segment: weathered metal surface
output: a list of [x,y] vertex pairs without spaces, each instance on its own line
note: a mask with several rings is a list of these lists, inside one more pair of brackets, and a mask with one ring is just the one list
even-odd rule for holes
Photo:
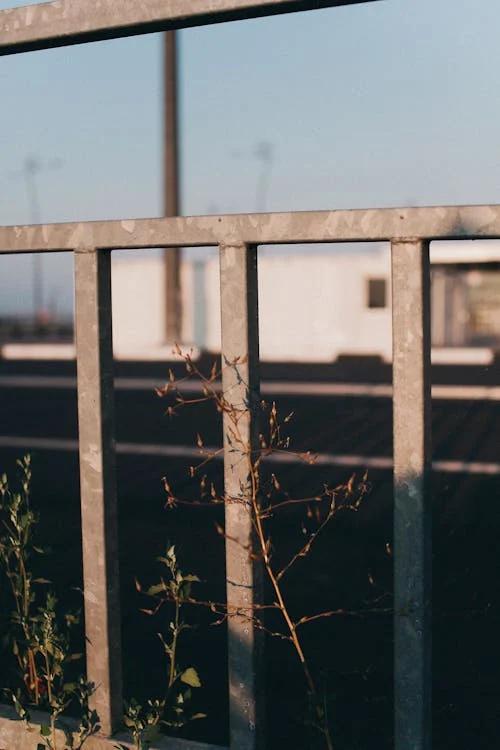
[[393,239],[476,239],[500,238],[500,205],[350,210],[186,217],[20,226],[0,227],[0,253],[71,250],[78,245],[115,249],[162,247],[212,246],[235,243],[258,244],[375,241],[387,241]]
[[223,391],[226,402],[230,404],[233,416],[225,412],[223,424],[224,440],[224,475],[226,499],[226,557],[227,601],[230,611],[239,610],[243,616],[230,616],[228,620],[228,649],[230,704],[230,745],[233,750],[257,750],[264,747],[263,690],[257,683],[262,676],[262,638],[252,622],[253,605],[261,601],[261,565],[253,560],[254,536],[251,507],[253,462],[258,444],[257,410],[259,401],[258,347],[257,252],[256,247],[241,245],[220,246]]
[[111,253],[85,249],[75,251],[76,333],[82,529],[87,669],[88,679],[96,684],[95,706],[99,714],[104,734],[109,734],[120,725],[123,712],[121,668],[121,631],[119,589],[118,542],[114,433],[113,363],[111,304]]
[[[37,750],[37,746],[40,741],[39,729],[42,724],[48,724],[47,715],[36,711],[31,713],[31,731],[27,731],[26,725],[17,718],[13,709],[7,706],[0,706],[0,750]],[[151,746],[150,750],[228,750],[224,747],[176,738],[170,738],[164,737]],[[116,750],[118,742],[131,750],[136,747],[128,734],[121,733],[116,735],[112,739],[101,737],[91,737],[84,743],[85,750]],[[59,730],[57,734],[62,748],[64,739],[63,733]],[[75,726],[74,720],[67,720],[64,724],[70,728]]]
[[394,431],[394,512],[395,682],[395,750],[431,750],[431,511],[428,481],[431,459],[430,310],[429,242],[397,242],[392,245]]
[[56,0],[56,1],[0,11],[0,55],[120,37],[199,25],[299,11],[370,2],[375,0],[168,0],[93,0]]

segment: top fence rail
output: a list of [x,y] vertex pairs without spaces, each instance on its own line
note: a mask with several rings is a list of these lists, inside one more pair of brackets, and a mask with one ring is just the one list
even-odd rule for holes
[[367,209],[256,214],[242,214],[145,219],[132,219],[89,222],[0,227],[0,254],[70,251],[76,248],[125,249],[202,246],[245,244],[321,243],[405,240],[500,239],[500,205],[467,206]]
[[229,21],[372,2],[377,0],[57,0],[53,2],[0,10],[0,55],[5,55],[82,43]]

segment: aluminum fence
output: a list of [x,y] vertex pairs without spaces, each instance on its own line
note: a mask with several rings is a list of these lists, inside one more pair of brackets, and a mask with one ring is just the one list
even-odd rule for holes
[[[117,513],[114,444],[112,323],[111,318],[111,251],[155,247],[219,246],[221,269],[222,352],[227,361],[242,357],[236,368],[229,368],[223,382],[226,399],[237,407],[247,404],[246,430],[249,442],[254,434],[254,417],[246,391],[247,387],[258,393],[257,249],[262,244],[379,241],[392,242],[393,339],[395,590],[395,741],[397,750],[429,750],[431,746],[431,545],[428,479],[431,455],[430,310],[429,242],[434,239],[500,238],[500,206],[471,206],[235,215],[0,227],[0,254],[73,251],[75,262],[77,368],[86,632],[90,645],[87,650],[87,678],[100,686],[95,699],[105,736],[88,741],[89,750],[102,750],[115,746],[110,737],[121,724],[122,698]],[[347,0],[98,0],[62,0],[0,12],[0,55],[229,20],[352,4]],[[230,749],[235,750],[262,750],[265,746],[261,701],[262,653],[250,622],[231,617],[229,624]],[[254,564],[242,550],[252,539],[251,521],[244,504],[230,504],[226,512],[227,603],[237,608],[252,606],[256,585]],[[0,712],[0,748],[36,748],[36,733],[28,734],[7,707]],[[231,456],[229,442],[225,440],[225,492],[236,496],[242,487],[241,469]],[[209,750],[209,745],[166,738],[158,747]]]

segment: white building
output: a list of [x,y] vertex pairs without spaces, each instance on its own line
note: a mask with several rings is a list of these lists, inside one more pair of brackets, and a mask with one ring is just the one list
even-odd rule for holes
[[[391,324],[390,247],[384,243],[334,246],[315,245],[298,248],[264,248],[259,255],[260,352],[262,360],[330,362],[343,355],[373,355],[391,361]],[[500,344],[500,241],[464,241],[431,243],[433,357],[435,361],[490,362]],[[115,357],[123,359],[166,359],[171,356],[173,342],[165,342],[166,307],[163,257],[159,253],[144,252],[136,256],[123,251],[113,253],[113,308]],[[220,351],[219,265],[216,251],[197,251],[196,256],[185,254],[181,271],[182,299],[182,344],[214,352]],[[7,345],[3,349],[2,356],[73,357],[75,348],[70,345],[56,347]]]
[[[386,286],[390,273],[386,248],[380,246],[369,252],[320,253],[312,247],[306,251],[289,254],[267,250],[259,257],[259,281],[260,345],[261,359],[268,360],[333,361],[341,352],[379,353],[390,359],[390,306],[370,308],[366,305],[367,272]],[[113,263],[113,301],[115,349],[118,356],[141,355],[150,357],[154,351],[160,352],[164,346],[165,316],[164,277],[161,257],[155,256],[128,259],[124,254]],[[219,267],[216,254],[211,253],[205,261],[185,259],[182,268],[182,339],[184,343],[215,352],[220,350]],[[384,301],[388,302],[389,295],[386,288]]]
[[[259,256],[260,353],[263,360],[331,362],[341,355],[377,355],[389,361],[391,357],[391,321],[390,250],[388,244],[333,247],[311,246],[286,252],[281,249],[265,249]],[[432,325],[435,358],[485,358],[500,342],[500,241],[470,242],[433,242],[431,246],[432,280]],[[115,350],[118,357],[159,357],[165,350],[165,303],[162,259],[158,256],[129,258],[124,254],[113,263],[113,298]],[[220,350],[219,271],[217,255],[211,252],[204,260],[184,259],[182,270],[182,343],[215,352]]]

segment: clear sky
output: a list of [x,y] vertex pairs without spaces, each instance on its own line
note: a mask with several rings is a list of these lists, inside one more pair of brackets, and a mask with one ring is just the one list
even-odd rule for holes
[[[180,34],[183,213],[255,211],[261,161],[255,156],[258,143],[266,141],[274,146],[269,185],[267,210],[500,202],[500,4],[495,0],[386,0],[365,4],[188,30]],[[25,184],[19,173],[30,154],[47,167],[38,176],[42,220],[53,221],[159,215],[161,208],[161,36],[148,36],[0,58],[0,224],[28,223],[31,219]],[[0,312],[23,304],[30,294],[28,261],[0,258]],[[66,307],[71,299],[70,267],[60,257],[45,266],[57,269],[48,291]],[[26,3],[4,0],[0,8]]]

